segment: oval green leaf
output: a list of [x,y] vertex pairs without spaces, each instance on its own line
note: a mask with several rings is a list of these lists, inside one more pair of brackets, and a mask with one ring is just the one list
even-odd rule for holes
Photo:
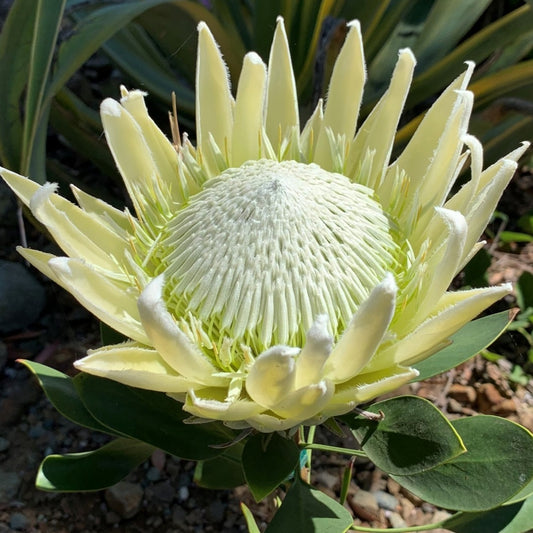
[[332,532],[339,533],[347,531],[354,522],[348,510],[336,501],[319,490],[313,488],[298,478],[290,488],[280,508],[267,528],[266,533],[308,532],[323,533]]
[[415,474],[428,470],[465,452],[461,439],[451,424],[433,404],[426,400],[415,396],[402,396],[373,404],[367,410],[373,413],[383,412],[385,418],[378,422],[361,416],[345,415],[340,418],[348,425],[370,459],[382,470],[390,474],[402,475]]
[[20,360],[36,377],[46,396],[56,409],[66,418],[80,425],[96,431],[114,434],[109,428],[99,423],[91,414],[87,409],[81,400],[71,378],[68,376],[54,369],[33,361],[24,360]]
[[391,476],[400,484],[427,502],[449,509],[472,512],[492,509],[510,499],[525,487],[533,477],[533,435],[525,428],[508,420],[492,416],[481,415],[457,420],[451,422],[461,436],[468,451],[446,463],[416,475]]
[[219,423],[195,424],[187,424],[183,421],[190,416],[182,411],[181,404],[162,393],[128,387],[117,382],[83,373],[75,377],[74,382],[83,402],[92,415],[102,424],[121,434],[150,444],[178,457],[193,460],[209,459],[222,453],[222,449],[212,447],[232,441],[235,437],[235,433]]
[[227,449],[220,456],[204,461],[198,461],[195,468],[194,476],[194,480],[197,485],[204,488],[213,489],[230,489],[246,483],[242,467],[242,445],[237,444]]
[[154,448],[147,444],[129,439],[120,438],[113,441],[96,450],[87,452],[62,455],[50,455],[41,463],[36,480],[37,488],[47,491],[65,492],[92,491],[101,490],[113,485],[121,480],[136,467],[147,459],[153,452]]
[[524,501],[518,502],[511,505],[506,505],[486,512],[470,513],[458,513],[441,523],[440,527],[447,529],[456,533],[524,533],[533,530],[533,496]]
[[244,447],[242,458],[243,469],[246,481],[254,497],[258,502],[278,487],[292,473],[298,462],[300,453],[298,446],[291,440],[285,438],[276,433],[269,434],[258,434],[249,438]]

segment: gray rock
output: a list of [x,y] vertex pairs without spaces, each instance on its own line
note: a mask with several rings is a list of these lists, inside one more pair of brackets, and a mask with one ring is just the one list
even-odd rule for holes
[[189,497],[189,490],[187,486],[183,486],[179,488],[178,495],[178,499],[181,501],[186,501]]
[[8,500],[14,498],[17,493],[21,483],[21,478],[17,473],[13,472],[6,472],[0,471],[0,501],[4,500]]
[[396,511],[398,507],[399,503],[396,497],[384,491],[378,490],[373,492],[374,495],[380,508],[392,511]]
[[371,493],[362,489],[358,489],[348,501],[349,505],[357,515],[364,520],[371,521],[379,519],[379,507],[375,496]]
[[355,492],[352,498],[352,502],[365,508],[374,511],[378,511],[379,506],[376,498],[374,494],[364,490],[360,489]]
[[216,500],[209,504],[206,510],[205,514],[205,518],[211,522],[219,523],[224,520],[225,511],[226,507],[221,501]]
[[11,515],[9,524],[12,529],[22,531],[28,529],[29,525],[29,521],[27,517],[23,514],[18,512]]
[[10,441],[2,437],[0,437],[0,452],[6,451],[9,447],[10,445]]
[[434,514],[432,520],[432,522],[438,522],[443,521],[451,517],[453,515],[452,514],[444,510],[436,510]]
[[140,485],[128,482],[120,482],[113,486],[107,489],[105,495],[106,501],[110,508],[123,518],[131,518],[139,511],[143,495],[143,491]]
[[323,470],[316,473],[315,478],[315,482],[333,491],[339,487],[340,483],[339,476],[335,475],[331,473],[326,470]]
[[153,490],[154,497],[162,502],[169,503],[174,499],[176,491],[169,481],[164,481],[154,485]]
[[403,528],[407,527],[407,524],[399,514],[395,512],[390,512],[387,516],[390,523],[393,528]]
[[0,260],[0,332],[7,332],[25,328],[37,320],[45,304],[45,292],[42,286],[22,264],[4,260]]
[[146,474],[147,479],[153,482],[157,481],[161,478],[161,473],[159,469],[153,466],[148,469],[148,470]]
[[41,423],[39,423],[36,425],[31,427],[28,432],[28,436],[31,438],[38,438],[42,436],[44,432],[44,430]]

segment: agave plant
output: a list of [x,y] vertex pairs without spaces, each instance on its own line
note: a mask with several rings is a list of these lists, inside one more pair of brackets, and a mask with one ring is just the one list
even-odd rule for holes
[[[208,23],[224,54],[231,78],[236,82],[240,72],[240,59],[246,50],[256,50],[266,61],[271,33],[278,13],[285,18],[295,73],[296,85],[303,117],[308,118],[318,97],[324,96],[334,61],[345,35],[345,21],[360,19],[369,77],[360,117],[367,116],[388,85],[397,49],[409,46],[418,58],[418,64],[405,108],[405,116],[412,120],[400,128],[396,141],[396,153],[405,145],[422,119],[421,110],[460,73],[466,60],[472,60],[481,65],[474,74],[471,89],[476,96],[471,130],[485,143],[485,159],[492,163],[530,135],[533,125],[529,109],[533,63],[529,58],[533,42],[533,10],[529,2],[504,13],[497,0],[466,0],[458,5],[446,0],[413,0],[370,2],[323,1],[287,2],[182,1],[148,0],[115,3],[66,1],[44,7],[44,1],[16,0],[0,36],[0,56],[10,60],[0,62],[0,95],[6,104],[6,120],[0,122],[0,159],[4,165],[28,173],[42,184],[45,178],[45,146],[48,121],[76,151],[88,157],[108,176],[113,174],[113,164],[100,138],[101,124],[91,108],[94,101],[83,102],[77,94],[65,87],[69,77],[100,47],[132,82],[151,93],[153,106],[168,110],[172,92],[176,94],[181,122],[191,131],[194,127],[194,73],[195,25],[203,19]],[[66,180],[65,171],[56,161],[48,165],[53,174]],[[56,41],[64,15],[71,27],[61,35],[55,53]],[[20,100],[25,98],[25,115],[20,115]]]

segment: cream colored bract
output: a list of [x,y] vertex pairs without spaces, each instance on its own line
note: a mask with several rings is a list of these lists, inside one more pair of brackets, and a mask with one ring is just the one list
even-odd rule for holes
[[[451,281],[482,244],[477,242],[514,170],[525,145],[483,171],[481,144],[466,133],[473,95],[465,89],[473,70],[471,63],[434,104],[403,152],[394,163],[389,161],[398,122],[416,62],[410,50],[401,50],[388,90],[357,132],[356,124],[366,75],[359,24],[353,21],[333,71],[325,107],[320,101],[308,122],[300,131],[298,104],[286,35],[281,18],[274,36],[268,69],[254,52],[245,57],[235,99],[231,95],[224,61],[206,24],[200,23],[196,87],[197,147],[184,138],[174,147],[148,116],[142,92],[122,90],[122,101],[105,100],[100,108],[106,137],[133,203],[135,213],[119,210],[74,188],[79,208],[55,193],[55,185],[40,185],[4,169],[2,176],[39,221],[46,226],[68,257],[59,257],[29,249],[19,250],[28,261],[71,293],[97,317],[132,340],[94,350],[75,364],[83,371],[136,387],[165,392],[184,404],[184,409],[196,417],[221,420],[235,428],[253,427],[264,432],[289,429],[300,424],[316,424],[405,383],[418,374],[410,366],[443,348],[452,334],[511,289],[509,285],[447,293]],[[450,197],[456,177],[468,161],[471,168],[470,180]]]

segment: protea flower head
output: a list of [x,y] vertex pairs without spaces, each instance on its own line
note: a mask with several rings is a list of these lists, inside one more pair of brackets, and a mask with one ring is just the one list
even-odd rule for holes
[[[265,432],[288,429],[301,424],[316,424],[405,383],[418,374],[411,366],[442,348],[457,330],[510,290],[509,285],[447,293],[450,282],[483,243],[477,243],[526,144],[483,171],[481,144],[466,132],[473,98],[466,88],[474,66],[470,64],[432,106],[402,154],[392,163],[390,157],[398,121],[411,81],[415,60],[409,49],[401,50],[389,88],[365,122],[355,129],[366,75],[359,23],[353,21],[333,71],[326,105],[321,100],[301,131],[295,83],[283,21],[279,18],[267,67],[253,51],[245,56],[235,99],[231,92],[223,58],[206,24],[200,23],[196,84],[197,147],[186,138],[174,146],[149,118],[141,91],[122,90],[121,102],[106,98],[100,109],[106,137],[136,211],[120,211],[74,187],[79,208],[55,193],[55,184],[40,185],[4,169],[4,179],[61,246],[67,258],[25,248],[19,251],[28,261],[68,291],[101,320],[132,340],[96,349],[75,364],[78,369],[129,385],[168,393],[196,418],[221,420],[235,428],[252,427]],[[454,181],[467,162],[471,162],[470,180],[455,193]]]

